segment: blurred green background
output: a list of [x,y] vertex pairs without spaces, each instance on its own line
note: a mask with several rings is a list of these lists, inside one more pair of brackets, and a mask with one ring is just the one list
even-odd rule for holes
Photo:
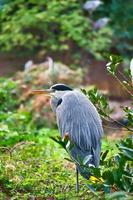
[[[52,1],[42,0],[37,1],[35,0],[13,0],[15,1],[7,0],[2,0],[0,3],[0,26],[1,24],[0,33],[0,43],[1,51],[23,53],[23,51],[38,53],[42,50],[46,53],[57,53],[61,55],[64,53],[68,54],[69,58],[76,62],[78,58],[82,60],[82,54],[91,55],[97,58],[101,58],[104,52],[109,50],[130,58],[132,56],[133,46],[133,11],[132,0],[122,1],[124,0],[117,0],[100,1],[103,3],[96,8],[93,5],[91,10],[84,9],[86,1],[82,0],[50,0]],[[95,24],[98,19],[108,18],[108,23],[102,23],[100,27]]]

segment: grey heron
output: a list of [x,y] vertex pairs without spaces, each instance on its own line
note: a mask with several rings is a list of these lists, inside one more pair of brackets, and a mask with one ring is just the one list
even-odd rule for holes
[[27,71],[31,68],[34,64],[32,60],[28,60],[24,65],[24,70]]
[[[35,90],[34,89],[33,94],[41,94],[50,95],[51,97],[51,104],[52,110],[56,113],[57,123],[62,139],[65,135],[67,133],[70,139],[74,144],[74,146],[70,149],[70,153],[73,159],[77,161],[77,163],[79,163],[79,158],[83,160],[88,156],[91,158],[85,163],[88,165],[92,165],[98,168],[100,160],[101,144],[101,136],[103,135],[103,131],[102,124],[100,117],[95,107],[87,97],[81,92],[77,90],[74,90],[68,86],[64,84],[56,84],[52,86],[47,90]],[[88,179],[90,175],[89,173],[78,164],[76,164],[76,191],[78,191],[78,171],[84,178]]]
[[99,19],[93,23],[93,26],[95,30],[98,30],[106,26],[110,20],[109,18],[105,17]]
[[83,6],[84,9],[88,11],[93,11],[97,9],[102,3],[103,5],[103,2],[99,0],[89,0],[85,2]]

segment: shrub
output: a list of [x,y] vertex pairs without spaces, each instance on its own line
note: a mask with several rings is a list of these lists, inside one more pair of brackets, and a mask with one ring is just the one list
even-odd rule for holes
[[16,51],[25,49],[31,51],[44,49],[45,53],[54,52],[63,52],[67,53],[72,52],[76,55],[80,51],[93,54],[95,56],[100,56],[100,52],[110,47],[111,41],[111,28],[107,27],[97,31],[94,30],[92,25],[91,20],[85,13],[80,3],[76,0],[65,0],[57,1],[59,0],[43,1],[38,1],[28,0],[30,1],[22,0],[13,0],[15,1],[10,1],[1,8],[0,19],[1,26],[0,35],[0,45],[1,49],[8,51],[12,50]]
[[[42,50],[46,53],[50,52],[55,53],[58,49],[58,53],[64,52],[70,56],[74,55],[74,59],[79,58],[81,54],[90,53],[96,57],[100,57],[106,49],[106,51],[111,47],[113,51],[116,51],[120,54],[127,57],[131,57],[133,48],[132,49],[133,33],[133,14],[132,0],[123,1],[123,0],[114,1],[110,0],[108,1],[102,0],[103,4],[100,5],[95,11],[90,14],[82,8],[86,1],[84,0],[76,1],[78,0],[59,0],[44,1],[42,0],[38,1],[30,0],[15,0],[13,1],[9,0],[5,0],[0,2],[0,21],[1,25],[0,34],[0,46],[3,51],[16,51],[25,49],[32,52]],[[97,20],[106,17],[110,19],[109,23],[104,27],[98,30],[94,29],[93,25]]]

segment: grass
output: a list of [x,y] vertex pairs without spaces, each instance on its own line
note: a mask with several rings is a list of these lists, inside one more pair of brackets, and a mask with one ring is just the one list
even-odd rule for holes
[[[82,189],[78,195],[75,192],[75,174],[74,165],[64,158],[68,156],[64,150],[60,146],[50,139],[50,136],[55,136],[59,134],[57,130],[52,130],[45,128],[41,128],[38,132],[22,135],[13,135],[8,138],[8,145],[3,147],[3,142],[0,148],[0,191],[1,189],[0,198],[1,200],[8,199],[15,200],[24,199],[24,200],[32,198],[39,199],[46,199],[50,198],[59,199],[70,199],[74,198],[79,199],[84,193],[84,198],[93,195],[88,190],[88,189],[85,185],[86,180],[80,177],[80,186]],[[106,139],[103,142],[103,150],[109,148],[109,144]],[[13,141],[17,142],[11,145]]]

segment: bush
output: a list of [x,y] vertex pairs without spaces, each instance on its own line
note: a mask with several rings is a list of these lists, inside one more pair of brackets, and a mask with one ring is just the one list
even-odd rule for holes
[[0,111],[5,111],[3,112],[11,111],[15,108],[16,108],[18,104],[16,90],[17,85],[14,81],[10,80],[12,79],[0,78]]
[[112,30],[112,48],[115,49],[115,54],[117,50],[117,52],[124,57],[128,57],[130,60],[132,56],[133,47],[132,45],[133,39],[133,17],[132,12],[133,14],[133,8],[132,4],[133,4],[132,0],[122,1],[124,0],[116,0],[118,1],[107,0],[109,1],[103,0],[104,4],[100,7],[99,8],[98,12],[96,13],[97,17],[101,17],[105,16],[109,17],[110,21],[109,25]]
[[[133,46],[132,48],[133,34],[133,14],[132,0],[122,1],[124,0],[113,1],[111,0],[107,1],[103,0],[101,5],[94,11],[90,15],[88,11],[83,9],[83,6],[86,1],[84,0],[79,1],[75,0],[59,0],[44,1],[24,0],[7,0],[0,3],[1,7],[0,18],[1,27],[0,32],[0,46],[3,51],[19,51],[27,50],[33,52],[42,50],[46,53],[55,53],[58,49],[58,53],[65,53],[72,57],[74,53],[75,60],[80,58],[80,56],[90,53],[96,57],[101,57],[104,51],[111,47],[113,51],[117,52],[122,55],[130,58],[132,55]],[[97,20],[105,17],[110,19],[108,24],[100,29],[95,30],[93,25]]]
[[93,30],[91,20],[85,13],[80,3],[76,0],[67,0],[69,1],[62,0],[59,2],[58,0],[46,1],[38,1],[28,0],[30,1],[22,0],[13,0],[15,1],[10,1],[1,8],[0,19],[1,26],[0,35],[0,46],[3,51],[16,51],[25,49],[31,51],[44,49],[45,53],[54,52],[63,52],[72,54],[72,51],[76,55],[79,51],[83,51],[94,55],[99,57],[103,50],[109,48],[111,41],[111,28],[107,27],[97,31]]

